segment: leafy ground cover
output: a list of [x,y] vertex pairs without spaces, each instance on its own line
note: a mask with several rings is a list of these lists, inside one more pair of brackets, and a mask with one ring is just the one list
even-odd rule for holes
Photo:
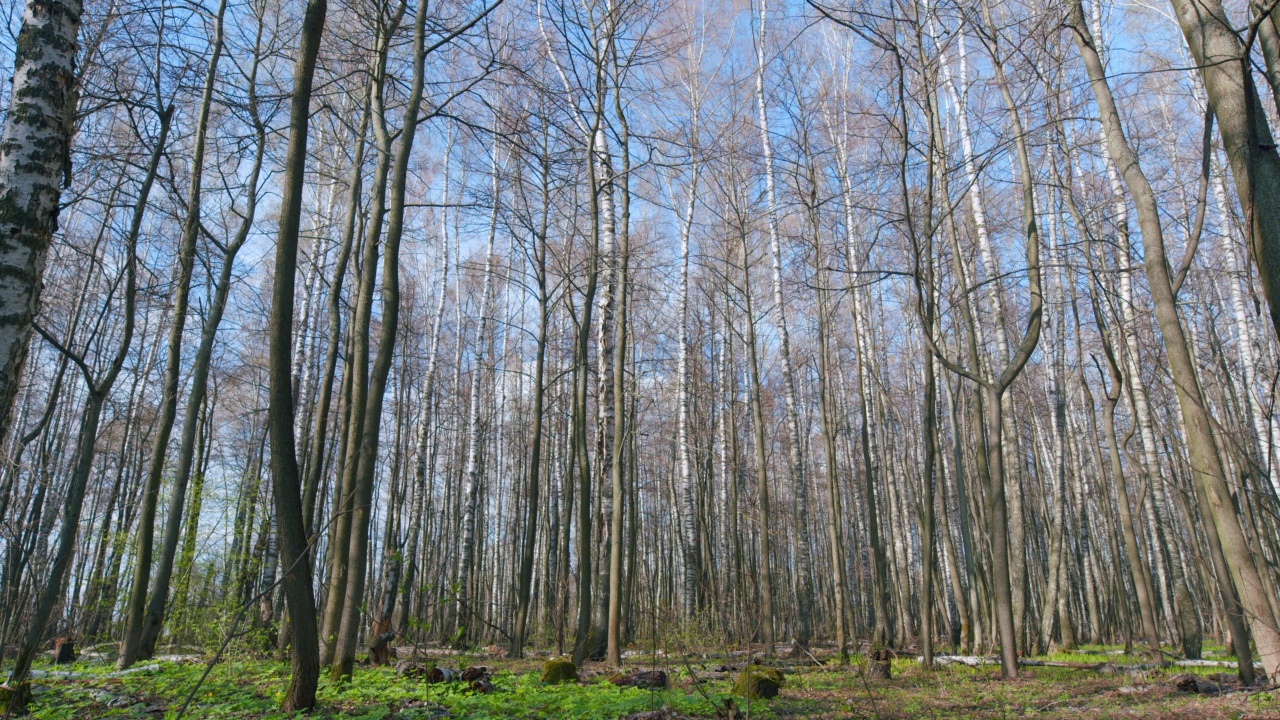
[[[786,683],[777,699],[750,702],[731,694],[732,673],[722,672],[725,658],[701,657],[690,660],[636,658],[629,669],[660,667],[672,677],[672,688],[661,691],[613,687],[603,666],[587,665],[579,682],[545,686],[538,678],[538,661],[458,656],[439,659],[440,666],[459,667],[480,663],[493,669],[494,692],[480,695],[462,683],[433,684],[396,674],[393,668],[359,667],[352,682],[336,684],[321,679],[320,708],[308,717],[338,720],[422,720],[440,718],[502,718],[607,720],[664,708],[695,718],[725,717],[726,702],[744,718],[878,718],[993,718],[1182,718],[1198,720],[1280,718],[1280,691],[1237,691],[1211,696],[1179,692],[1170,679],[1187,668],[1135,669],[1144,659],[1095,649],[1090,652],[1044,656],[1046,661],[1114,664],[1109,672],[1055,667],[1029,667],[1018,681],[1000,680],[997,667],[944,666],[929,674],[910,657],[895,659],[891,681],[864,679],[857,666],[778,663],[786,671]],[[177,718],[188,695],[193,697],[184,717],[205,719],[286,718],[276,709],[287,682],[288,664],[267,659],[233,659],[216,664],[197,686],[207,667],[197,659],[154,663],[153,669],[122,675],[113,674],[109,662],[82,662],[38,678],[32,716],[39,720],[65,720],[87,718]],[[1221,668],[1194,668],[1195,673],[1221,676]]]

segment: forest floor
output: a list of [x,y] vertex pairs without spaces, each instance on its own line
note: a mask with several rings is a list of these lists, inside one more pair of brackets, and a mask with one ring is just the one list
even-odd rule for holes
[[[1026,667],[1018,681],[1000,680],[998,667],[950,665],[925,673],[913,656],[894,659],[892,680],[865,679],[856,662],[852,666],[776,663],[787,675],[778,698],[748,703],[732,693],[733,672],[724,673],[725,656],[631,658],[623,671],[662,669],[671,677],[671,688],[661,691],[614,687],[603,663],[588,663],[579,682],[545,686],[538,677],[541,659],[511,660],[483,655],[448,655],[431,660],[440,667],[461,668],[481,664],[491,669],[494,692],[481,695],[460,682],[431,684],[396,673],[393,667],[357,667],[353,681],[337,684],[321,678],[318,709],[306,717],[322,719],[419,720],[442,718],[576,718],[608,720],[641,713],[650,718],[725,718],[726,701],[738,709],[738,718],[983,718],[1091,719],[1096,718],[1182,718],[1199,720],[1280,718],[1280,691],[1231,690],[1222,668],[1124,669],[1145,659],[1095,648],[1081,653],[1045,655],[1038,660],[1107,664],[1103,671],[1057,667]],[[39,720],[105,718],[287,718],[276,709],[287,684],[288,664],[276,660],[236,658],[216,663],[201,683],[208,661],[197,657],[173,657],[139,665],[139,670],[120,675],[107,661],[83,661],[56,668],[38,663],[32,714]],[[1224,682],[1222,694],[1210,695],[1181,692],[1172,678],[1183,671]],[[190,694],[191,702],[184,716],[179,712]]]

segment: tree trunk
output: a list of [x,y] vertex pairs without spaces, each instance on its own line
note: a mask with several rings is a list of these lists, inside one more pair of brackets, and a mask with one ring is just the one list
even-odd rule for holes
[[372,479],[365,483],[362,469],[367,411],[376,403],[380,409],[381,397],[373,401],[370,391],[370,338],[380,246],[387,213],[387,190],[392,161],[392,139],[388,130],[384,101],[388,50],[406,6],[401,2],[389,17],[380,16],[377,27],[370,93],[371,115],[377,154],[366,220],[358,289],[350,330],[350,359],[344,372],[350,376],[347,421],[344,427],[340,477],[341,493],[335,492],[336,521],[330,530],[331,571],[327,580],[323,620],[324,658],[329,662],[332,680],[351,676],[343,660],[342,650],[347,649],[354,653],[354,637],[348,640],[344,628],[364,598],[349,596],[355,585],[363,586],[363,564],[358,578],[353,576],[352,565],[361,546],[368,546],[358,538],[367,531],[368,504],[363,498],[372,496]]
[[773,580],[771,570],[771,543],[769,537],[771,526],[769,498],[770,493],[767,462],[760,366],[758,358],[750,276],[751,262],[747,242],[746,225],[739,227],[742,257],[744,318],[750,375],[752,417],[759,511],[759,524],[757,529],[758,547],[758,579],[762,606],[756,614],[767,655],[773,656],[776,640],[776,631],[774,611]]
[[1280,670],[1280,638],[1261,578],[1235,512],[1219,454],[1212,433],[1212,424],[1177,310],[1175,293],[1170,280],[1158,208],[1154,193],[1123,133],[1123,127],[1079,0],[1071,0],[1071,25],[1092,86],[1102,122],[1108,129],[1107,142],[1137,207],[1144,245],[1144,260],[1156,316],[1160,327],[1186,430],[1188,449],[1202,498],[1212,512],[1211,516],[1236,588],[1249,619],[1265,671],[1272,677]]
[[797,648],[806,648],[810,640],[813,586],[810,531],[808,519],[808,488],[798,412],[799,401],[791,354],[785,301],[782,289],[782,262],[779,235],[778,208],[775,189],[772,145],[770,136],[765,93],[767,0],[761,0],[757,54],[756,93],[764,168],[767,205],[767,225],[769,234],[772,264],[773,299],[778,313],[778,339],[783,375],[789,445],[790,477],[793,486],[795,523],[798,531],[796,559],[797,591]]
[[626,409],[625,388],[628,329],[630,237],[630,155],[628,125],[621,98],[621,88],[614,88],[615,114],[619,124],[621,166],[618,253],[616,349],[612,374],[612,398],[611,471],[612,508],[610,513],[607,632],[607,662],[615,667],[621,665],[621,613],[622,605],[623,515],[625,507],[623,453],[626,441],[625,428]]
[[530,598],[536,548],[542,454],[544,403],[546,391],[545,370],[550,313],[547,271],[547,251],[546,242],[551,208],[549,162],[544,159],[541,168],[541,204],[538,230],[533,237],[533,257],[538,306],[538,322],[531,417],[532,425],[526,494],[526,514],[518,580],[517,605],[511,651],[511,657],[522,658],[527,633]]
[[174,110],[172,103],[167,107],[157,107],[160,122],[158,135],[135,203],[126,241],[124,308],[122,313],[124,325],[115,355],[101,378],[91,378],[87,365],[75,357],[89,389],[77,442],[74,467],[67,486],[56,550],[37,600],[24,641],[20,648],[7,684],[11,689],[8,705],[8,714],[24,714],[31,693],[27,678],[35,655],[45,638],[46,628],[52,614],[62,597],[70,563],[76,551],[76,542],[86,489],[92,470],[102,409],[129,353],[134,332],[137,291],[137,246],[148,201],[164,152]]
[[0,349],[0,437],[7,437],[11,412],[17,393],[35,316],[39,309],[43,272],[49,246],[57,226],[62,186],[71,181],[70,150],[79,93],[75,66],[83,6],[80,0],[27,0],[16,44],[10,106],[0,148],[0,255]]
[[[399,248],[403,236],[408,168],[418,124],[424,84],[424,67],[427,51],[425,46],[426,0],[419,0],[415,15],[414,36],[414,69],[390,179],[390,193],[382,273],[380,333],[377,353],[372,367],[359,441],[349,560],[352,566],[348,572],[342,619],[333,660],[332,678],[350,677],[354,663],[361,609],[364,599],[375,466],[377,462],[383,403],[397,336],[400,305],[399,279]],[[389,151],[392,143],[387,139],[381,93],[375,89],[374,102],[375,133],[381,135],[380,144]],[[367,241],[375,245],[380,228],[375,224]]]
[[[117,665],[121,668],[128,668],[138,659],[149,659],[152,655],[161,627],[171,568],[176,547],[187,477],[180,471],[174,485],[155,591],[143,617],[150,577],[156,507],[168,446],[176,414],[182,343],[189,300],[191,279],[199,230],[206,136],[218,66],[223,47],[223,21],[227,0],[221,0],[215,16],[214,35],[197,122],[191,167],[191,177],[182,240],[177,257],[177,275],[174,287],[160,412],[144,492],[135,558],[135,572],[128,610],[126,631]],[[188,454],[187,461],[189,477],[190,452],[187,425],[193,429],[200,402],[189,403],[182,438]],[[248,192],[256,193],[256,173]],[[203,368],[207,377],[208,361],[206,356]],[[193,378],[197,385],[206,378]]]
[[[1209,99],[1216,115],[1222,140],[1228,156],[1239,200],[1244,213],[1248,244],[1268,305],[1273,327],[1280,334],[1280,154],[1272,137],[1268,119],[1254,82],[1249,56],[1219,0],[1170,0],[1196,66],[1200,71]],[[1270,41],[1269,32],[1263,34],[1264,46]]]
[[296,455],[290,353],[292,336],[294,296],[302,199],[304,188],[310,106],[314,73],[327,10],[327,0],[308,0],[299,37],[289,118],[289,139],[284,163],[269,333],[269,398],[267,418],[271,449],[271,477],[283,571],[283,586],[291,617],[291,682],[281,704],[285,713],[315,707],[319,666],[318,645],[309,544],[304,523],[299,473]]
[[493,203],[489,224],[479,319],[470,388],[470,408],[468,418],[467,450],[461,544],[456,558],[458,595],[456,607],[460,631],[470,633],[474,612],[470,583],[473,566],[479,498],[481,450],[481,394],[492,300],[494,268],[494,249],[498,218],[499,166],[496,134],[491,159]]

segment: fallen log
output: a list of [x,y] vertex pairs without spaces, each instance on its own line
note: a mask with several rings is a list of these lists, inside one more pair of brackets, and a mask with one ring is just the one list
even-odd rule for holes
[[617,674],[609,678],[609,683],[619,687],[632,687],[646,689],[665,689],[669,686],[668,675],[663,670],[652,670],[650,671],[639,671],[628,674]]
[[157,663],[152,663],[106,673],[87,672],[64,670],[47,670],[33,669],[29,671],[29,678],[71,679],[82,678],[116,678],[139,673],[147,673],[159,671],[161,666]]
[[427,672],[425,676],[426,682],[430,684],[446,683],[453,682],[459,679],[459,671],[451,668],[431,667]]
[[[1233,661],[1219,661],[1198,659],[1190,660],[1182,660],[1173,661],[1174,666],[1185,667],[1213,667],[1234,668],[1238,667],[1238,663]],[[1263,667],[1255,662],[1254,666],[1257,671],[1261,672]]]
[[[935,664],[942,665],[951,665],[955,664],[964,665],[971,667],[977,667],[987,665],[999,665],[998,659],[992,657],[974,656],[935,655],[933,659]],[[924,662],[923,656],[917,656],[917,662]]]
[[[1124,663],[1102,662],[1093,663],[1081,662],[1039,660],[1027,658],[1020,658],[1017,665],[1027,667],[1053,667],[1080,670],[1085,670],[1116,674],[1123,672],[1138,672],[1168,667],[1170,663]],[[942,655],[933,657],[935,664],[942,665],[958,664],[972,667],[1000,665],[1000,661],[996,657],[980,656],[959,656]],[[1198,665],[1201,661],[1181,661],[1173,664],[1179,665],[1186,663]],[[917,656],[917,662],[923,662],[923,656]]]

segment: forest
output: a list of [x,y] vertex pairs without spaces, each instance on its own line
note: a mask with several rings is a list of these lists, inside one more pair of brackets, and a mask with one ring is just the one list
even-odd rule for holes
[[1257,0],[6,0],[1,38],[0,259],[0,713],[47,718],[936,718],[1280,718],[1280,149],[1280,2]]

